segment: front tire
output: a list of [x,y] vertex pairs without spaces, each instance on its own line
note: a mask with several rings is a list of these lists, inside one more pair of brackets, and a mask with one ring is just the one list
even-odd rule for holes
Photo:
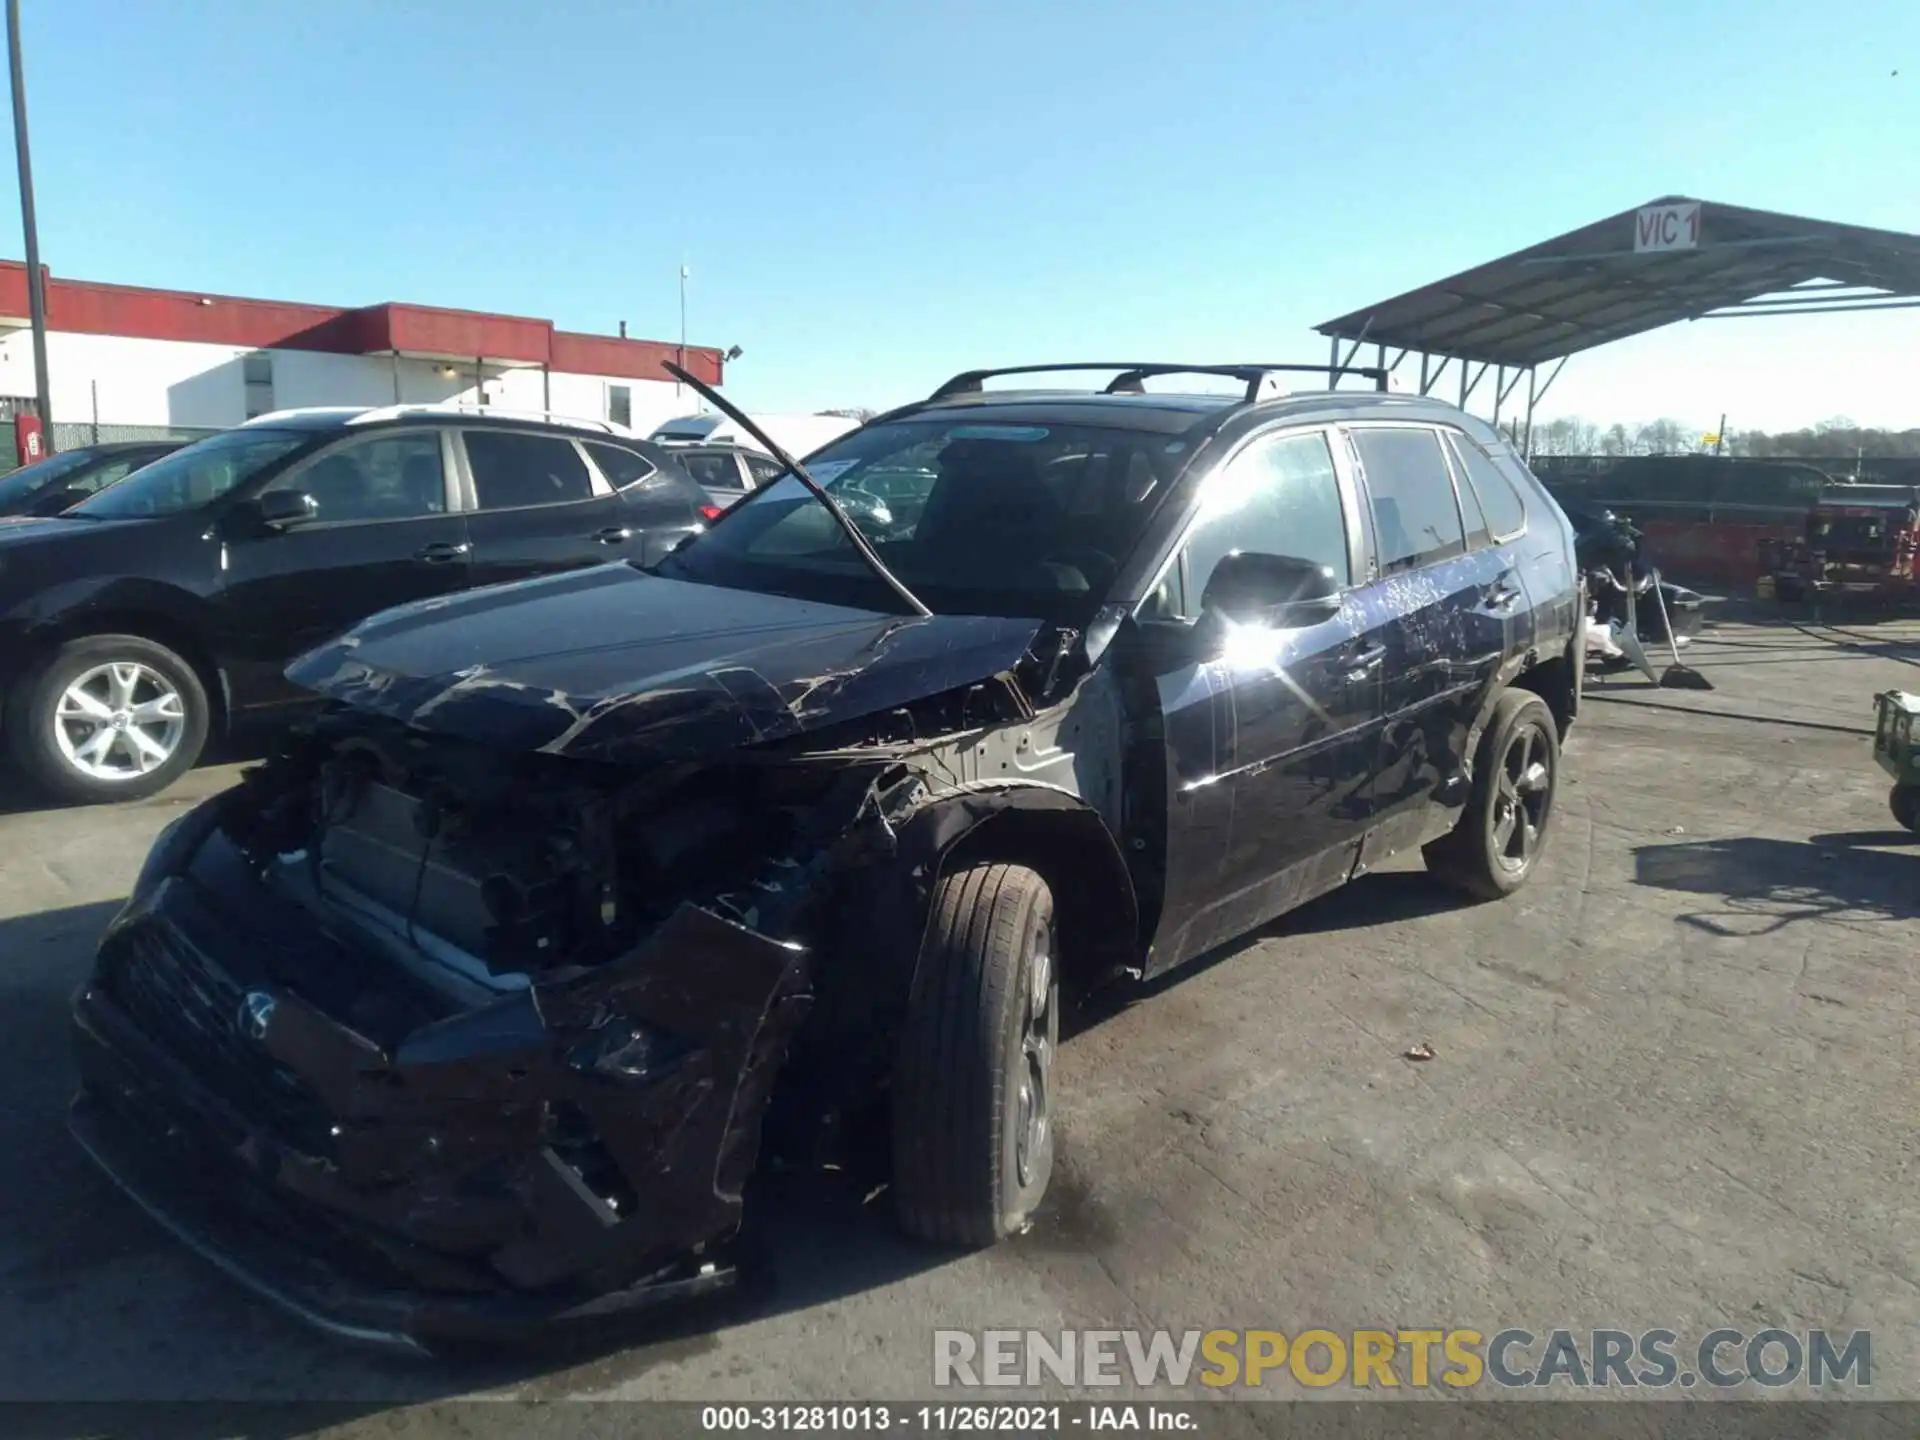
[[985,863],[943,877],[934,894],[928,930],[915,975],[893,1079],[893,1184],[898,1220],[910,1235],[943,1245],[985,1246],[1021,1229],[1047,1189],[1053,1164],[1052,1073],[1058,1038],[1058,980],[1053,899],[1043,877],[1021,865]]
[[1428,869],[1439,879],[1477,900],[1497,900],[1515,892],[1526,882],[1546,844],[1553,810],[1560,752],[1552,711],[1536,693],[1512,688],[1501,694],[1490,716],[1476,757],[1472,795],[1454,830],[1423,848]]
[[166,789],[196,764],[208,736],[212,712],[204,687],[192,665],[164,646],[134,635],[96,635],[70,641],[8,698],[5,720],[6,743],[14,761],[40,791],[58,800],[86,804],[145,798]]

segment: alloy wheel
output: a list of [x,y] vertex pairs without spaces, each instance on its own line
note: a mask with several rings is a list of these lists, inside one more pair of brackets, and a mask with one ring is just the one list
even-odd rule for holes
[[1028,982],[1023,1004],[1024,1014],[1021,1030],[1022,1062],[1018,1081],[1015,1151],[1018,1180],[1023,1187],[1033,1184],[1041,1155],[1045,1154],[1050,1137],[1050,1104],[1051,1072],[1057,1041],[1057,1019],[1052,969],[1053,927],[1048,921],[1034,940],[1027,967]]
[[185,704],[177,685],[153,667],[137,661],[115,661],[89,669],[76,677],[58,697],[53,720],[56,743],[69,765],[91,779],[108,782],[133,780],[152,773],[174,757],[186,732]]
[[1530,865],[1538,849],[1551,804],[1553,783],[1552,756],[1547,739],[1537,725],[1525,724],[1510,736],[1497,773],[1492,819],[1492,838],[1495,857],[1510,872],[1523,871]]

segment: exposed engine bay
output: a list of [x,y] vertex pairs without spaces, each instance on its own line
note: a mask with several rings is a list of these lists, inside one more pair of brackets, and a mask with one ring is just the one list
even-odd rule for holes
[[284,890],[323,917],[346,917],[387,943],[409,971],[457,1007],[478,1004],[559,974],[602,966],[624,954],[682,904],[700,905],[750,928],[783,932],[802,921],[797,853],[821,851],[834,837],[821,830],[851,825],[863,804],[885,793],[881,763],[689,765],[641,775],[538,755],[505,756],[456,741],[426,741],[397,724],[371,725],[358,716],[345,736],[325,734],[250,778],[255,803],[236,808],[238,840]]
[[[248,1273],[304,1274],[316,1233],[329,1238],[328,1313],[384,1338],[461,1329],[475,1304],[556,1315],[706,1287],[728,1273],[714,1250],[736,1230],[776,1084],[817,1115],[879,1087],[940,854],[960,833],[1010,805],[1085,810],[1070,788],[980,778],[991,754],[1073,756],[1036,743],[1027,691],[1007,675],[789,741],[645,767],[495,748],[344,705],[328,712],[156,845],[154,868],[105,939],[94,982],[75,1005],[85,1085],[74,1132],[136,1198],[164,1184],[143,1180],[126,1125],[203,1138],[206,1168],[243,1197],[243,1224],[285,1233],[290,1203],[318,1227],[299,1227],[298,1256],[255,1261]],[[206,1251],[230,1254],[237,1221],[208,1221]],[[179,1200],[150,1206],[179,1229]]]

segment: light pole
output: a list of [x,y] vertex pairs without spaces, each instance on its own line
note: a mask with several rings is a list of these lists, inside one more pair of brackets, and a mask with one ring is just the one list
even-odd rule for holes
[[18,0],[5,0],[14,122],[32,334],[32,346],[36,377],[36,402],[45,445],[50,452],[54,440],[49,395],[44,284],[39,257],[28,135]]

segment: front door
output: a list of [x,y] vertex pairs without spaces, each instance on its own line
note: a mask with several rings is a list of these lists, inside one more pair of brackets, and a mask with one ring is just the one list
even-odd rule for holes
[[[1207,586],[1216,563],[1234,551],[1294,556],[1329,568],[1343,587],[1350,587],[1356,561],[1357,502],[1340,479],[1328,431],[1310,430],[1257,436],[1203,482],[1199,515],[1152,604],[1206,639],[1200,663],[1162,678],[1162,701],[1175,768],[1169,778],[1168,899],[1155,960],[1169,965],[1230,939],[1347,878],[1367,822],[1368,790],[1378,737],[1384,645],[1352,603],[1331,620],[1303,628],[1272,628],[1205,618]],[[1187,757],[1205,739],[1212,743],[1206,774]]]
[[281,673],[292,659],[382,609],[463,589],[469,582],[467,520],[454,509],[443,433],[426,429],[388,431],[339,443],[275,478],[266,490],[307,493],[317,506],[315,520],[283,530],[227,528],[221,543],[225,581],[221,600],[234,661],[230,673],[236,717],[303,698]]

